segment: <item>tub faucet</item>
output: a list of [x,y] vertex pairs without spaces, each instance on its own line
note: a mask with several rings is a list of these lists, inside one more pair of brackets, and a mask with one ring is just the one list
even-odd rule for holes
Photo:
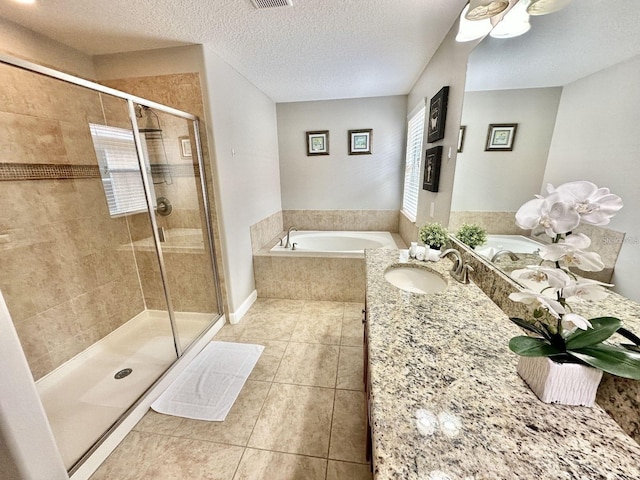
[[288,229],[288,233],[287,234],[285,248],[290,248],[291,246],[290,239],[290,235],[292,231],[297,231],[297,228],[292,226]]
[[456,280],[463,284],[469,283],[469,272],[473,272],[473,268],[469,264],[464,264],[461,253],[455,249],[447,249],[440,254],[440,258],[443,258],[452,253],[455,258],[453,266],[449,274]]
[[511,260],[516,261],[520,259],[517,255],[509,250],[504,249],[499,251],[493,255],[490,261],[493,263],[501,257],[505,255],[509,256]]

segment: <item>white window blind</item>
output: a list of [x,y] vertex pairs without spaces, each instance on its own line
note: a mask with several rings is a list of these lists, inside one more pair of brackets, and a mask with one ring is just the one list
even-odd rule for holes
[[416,220],[418,204],[418,196],[420,185],[420,166],[422,155],[422,148],[426,107],[423,104],[409,119],[408,124],[406,158],[404,185],[402,208],[404,212],[412,221]]
[[147,207],[134,138],[131,130],[96,124],[89,124],[94,146],[98,161],[109,210],[112,217],[147,211]]

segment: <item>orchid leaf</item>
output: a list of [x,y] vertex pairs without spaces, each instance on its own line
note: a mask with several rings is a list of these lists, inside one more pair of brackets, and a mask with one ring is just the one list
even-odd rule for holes
[[621,326],[621,322],[619,319],[611,317],[600,317],[589,320],[593,328],[585,330],[577,330],[567,338],[566,343],[567,350],[572,350],[595,345],[611,337]]
[[539,338],[524,336],[518,336],[511,339],[509,343],[509,348],[518,355],[532,357],[543,356],[547,357],[548,356],[558,355],[564,353],[564,352],[549,344],[547,340]]
[[625,328],[619,328],[617,332],[617,333],[622,336],[635,343],[636,346],[640,347],[640,337],[637,336],[633,333]]
[[636,353],[623,348],[610,345],[600,345],[582,348],[578,350],[572,350],[569,354],[596,368],[617,376],[636,380],[640,380],[640,353]]
[[538,335],[545,338],[549,339],[548,335],[545,331],[526,321],[517,317],[513,317],[509,319],[517,325],[525,330],[529,331]]

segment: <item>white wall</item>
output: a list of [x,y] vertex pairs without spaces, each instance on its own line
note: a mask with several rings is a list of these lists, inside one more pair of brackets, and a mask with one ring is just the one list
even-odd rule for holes
[[[406,128],[406,96],[381,97],[277,104],[278,140],[280,156],[280,171],[283,209],[346,210],[370,209],[375,210],[399,210],[401,202]],[[348,155],[348,130],[373,128],[371,155]],[[330,155],[306,156],[306,131],[329,130]]]
[[225,272],[231,312],[236,312],[255,290],[249,226],[281,210],[280,179],[278,157],[276,107],[274,102],[220,58],[210,45],[204,45],[205,81],[209,99],[210,117],[207,123],[215,145],[214,149],[217,169],[224,254]]
[[640,209],[640,122],[640,88],[638,82],[640,75],[640,56],[565,86],[561,98],[543,186],[547,183],[559,184],[567,181],[580,180],[589,180],[601,187],[607,187],[623,199],[624,207],[607,227],[627,233],[616,265],[613,281],[616,285],[615,290],[634,301],[640,301],[640,227],[638,213]]
[[[469,92],[465,93],[461,125],[467,125],[463,151],[458,153],[451,209],[453,211],[484,211],[507,212],[514,211],[540,191],[562,88],[547,88]],[[486,144],[488,125],[494,123],[518,123],[513,151],[484,151]]]
[[[439,192],[435,193],[420,189],[419,193],[417,218],[416,225],[420,226],[426,222],[437,221],[444,225],[448,225],[456,161],[457,144],[464,92],[466,71],[468,55],[478,42],[459,43],[454,40],[458,30],[458,19],[453,26],[409,93],[408,100],[408,107],[409,111],[425,99],[429,100],[444,86],[449,86],[448,107],[444,139],[432,144],[424,144],[421,165],[421,180],[424,169],[424,150],[440,145],[444,146],[439,183]],[[431,204],[434,203],[434,215],[430,216]],[[447,157],[451,148],[451,158]],[[426,124],[424,139],[426,143]]]
[[91,57],[72,48],[6,20],[0,17],[0,51],[27,60],[74,75],[91,80],[95,79],[95,73]]

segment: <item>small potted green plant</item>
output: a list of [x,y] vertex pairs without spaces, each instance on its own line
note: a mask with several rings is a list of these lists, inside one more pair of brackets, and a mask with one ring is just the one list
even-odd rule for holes
[[473,249],[478,246],[483,245],[486,241],[486,231],[480,226],[476,224],[465,224],[460,227],[456,233],[456,237],[463,243]]
[[428,223],[422,226],[419,230],[419,237],[423,243],[432,249],[438,250],[448,242],[448,234],[447,229],[440,224],[436,222],[434,223]]

